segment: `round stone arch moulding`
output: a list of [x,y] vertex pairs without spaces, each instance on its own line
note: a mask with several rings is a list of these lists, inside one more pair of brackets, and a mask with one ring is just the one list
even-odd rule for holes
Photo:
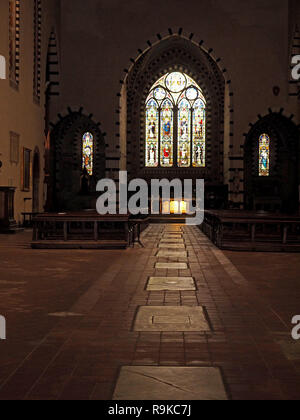
[[[299,127],[294,124],[292,117],[287,117],[283,115],[283,109],[279,112],[274,112],[270,109],[268,114],[264,116],[258,115],[259,119],[254,124],[250,124],[250,131],[245,135],[244,154],[244,168],[245,204],[246,208],[250,210],[255,209],[255,202],[263,199],[277,200],[282,212],[293,212],[297,210],[298,206],[298,175],[300,166],[299,151],[299,140],[300,136]],[[259,140],[262,134],[266,134],[270,139],[269,172],[269,176],[259,176]]]
[[[127,138],[120,141],[126,141],[127,170],[132,178],[140,176],[144,178],[162,177],[173,178],[175,174],[179,176],[195,178],[204,177],[208,183],[223,183],[224,177],[223,171],[224,159],[224,120],[226,85],[231,83],[225,80],[225,70],[220,70],[218,63],[220,59],[216,60],[199,45],[186,38],[176,35],[161,40],[141,54],[128,71],[125,80],[127,98],[126,105],[127,109],[124,114],[124,107],[119,107],[118,112],[120,119],[126,118],[127,132]],[[200,87],[203,92],[207,103],[206,150],[206,168],[168,168],[168,170],[161,168],[150,169],[145,167],[145,102],[152,86],[159,78],[172,71],[180,71],[191,77]],[[233,114],[232,106],[229,119]],[[233,123],[227,125],[232,127]]]
[[92,133],[94,141],[94,151],[93,182],[95,183],[100,179],[105,177],[105,169],[106,165],[105,156],[105,143],[104,134],[100,129],[100,123],[96,123],[93,119],[92,114],[88,115],[84,114],[81,109],[77,111],[70,110],[65,116],[58,115],[59,120],[55,125],[51,123],[51,148],[49,158],[49,164],[52,183],[50,190],[52,193],[51,201],[54,208],[60,209],[65,205],[66,197],[71,199],[77,195],[80,187],[80,179],[82,172],[82,145],[83,135],[88,132]]

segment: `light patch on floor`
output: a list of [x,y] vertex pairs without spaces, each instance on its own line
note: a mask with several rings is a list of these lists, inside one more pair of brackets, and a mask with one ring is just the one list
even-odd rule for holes
[[168,238],[170,239],[163,239],[159,242],[162,244],[184,244],[184,240],[182,239],[178,239],[174,238],[176,239]]
[[188,255],[186,251],[175,251],[161,250],[163,251],[158,251],[157,255],[155,255],[159,258],[187,258],[188,256]]
[[140,332],[201,332],[210,331],[210,328],[206,319],[203,307],[172,306],[164,306],[160,307],[150,306],[143,306],[139,308],[134,325],[134,330]]
[[181,235],[164,235],[162,238],[162,240],[183,240],[183,236]]
[[174,231],[167,230],[164,230],[162,233],[166,235],[181,235],[184,233],[180,230]]
[[148,291],[195,291],[196,289],[193,277],[150,277],[147,288]]
[[176,249],[185,249],[185,245],[183,244],[181,244],[177,243],[179,244],[165,243],[160,243],[159,246],[159,248]]
[[188,265],[185,263],[156,263],[155,266],[156,269],[161,269],[178,270],[184,270],[188,269]]
[[121,370],[113,396],[113,400],[117,400],[121,401],[128,400],[137,400],[142,401],[146,400],[167,401],[181,401],[196,400],[200,401],[215,400],[228,400],[220,369],[211,367],[130,367],[124,366]]

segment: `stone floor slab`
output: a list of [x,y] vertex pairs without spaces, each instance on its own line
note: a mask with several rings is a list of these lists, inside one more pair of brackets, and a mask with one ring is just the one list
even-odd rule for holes
[[134,330],[140,332],[201,332],[210,331],[209,325],[206,319],[203,307],[173,306],[141,306],[138,311],[134,326]]
[[165,235],[181,235],[184,233],[180,230],[174,230],[172,231],[170,230],[166,230],[162,233]]
[[147,288],[148,291],[192,291],[196,290],[194,279],[191,277],[150,277]]
[[228,400],[221,373],[218,368],[208,367],[195,367],[191,368],[181,367],[129,367],[125,366],[121,370],[114,393],[113,400],[137,400],[141,401],[146,400],[170,401],[173,400],[178,401],[199,400],[203,401],[210,400]]
[[163,238],[160,242],[162,244],[184,244],[184,240],[183,239],[173,238],[166,238],[168,239]]
[[159,250],[156,256],[159,258],[187,258],[188,256],[187,252],[183,251],[175,251],[161,250],[160,252]]
[[156,269],[161,269],[178,270],[184,270],[188,269],[188,265],[185,263],[156,263],[155,266]]
[[159,246],[159,248],[177,249],[185,249],[185,245],[183,244],[181,244],[177,243],[179,244],[165,243],[160,243]]

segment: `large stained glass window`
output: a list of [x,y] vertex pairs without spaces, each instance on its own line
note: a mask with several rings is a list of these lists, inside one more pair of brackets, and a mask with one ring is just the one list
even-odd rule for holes
[[259,139],[259,176],[265,176],[265,177],[270,175],[270,137],[266,134],[262,134]]
[[180,72],[171,72],[160,78],[152,87],[146,101],[146,150],[145,157],[146,167],[171,167],[175,166],[183,168],[196,167],[205,167],[206,139],[206,101],[201,89],[192,78],[185,74]]
[[93,167],[94,147],[94,142],[93,135],[88,132],[83,135],[82,148],[82,169],[86,168],[87,171],[90,176],[93,175]]

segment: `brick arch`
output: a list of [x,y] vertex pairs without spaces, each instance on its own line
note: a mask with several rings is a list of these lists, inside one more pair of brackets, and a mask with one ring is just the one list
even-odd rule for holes
[[[94,169],[93,176],[91,180],[92,186],[91,193],[95,193],[95,187],[98,180],[105,177],[105,146],[104,135],[100,129],[100,123],[96,123],[93,119],[93,114],[84,114],[82,108],[78,111],[72,111],[69,107],[68,112],[65,116],[59,115],[59,120],[55,125],[51,124],[52,128],[51,135],[51,164],[50,162],[52,185],[52,201],[51,210],[80,210],[80,206],[77,202],[78,194],[80,190],[80,180],[82,172],[82,137],[85,132],[92,132],[94,139]],[[67,207],[70,202],[71,208]]]
[[[249,133],[245,135],[244,156],[245,170],[245,207],[251,210],[260,209],[256,207],[255,203],[261,203],[261,209],[267,210],[275,210],[292,213],[296,211],[298,207],[298,188],[300,172],[300,154],[299,140],[300,142],[299,128],[292,122],[292,116],[288,118],[282,114],[283,110],[280,112],[273,112],[270,110],[269,114],[259,118],[255,124],[250,124],[251,127]],[[265,133],[269,135],[271,140],[270,149],[270,177],[258,177],[258,167],[259,158],[258,145],[260,135]],[[271,204],[273,199],[274,205]]]
[[[184,36],[181,29],[175,35],[170,28],[169,35],[163,38],[159,33],[155,42],[147,41],[148,46],[144,51],[140,50],[137,59],[130,59],[131,64],[129,69],[123,69],[126,74],[125,79],[121,81],[123,94],[125,84],[127,96],[126,118],[124,110],[124,102],[120,101],[120,105],[116,111],[121,120],[117,123],[119,129],[123,121],[123,131],[122,142],[126,141],[127,151],[127,168],[132,176],[149,174],[151,176],[157,175],[157,171],[150,174],[151,171],[141,171],[144,158],[143,125],[144,101],[150,88],[159,77],[168,72],[178,69],[184,72],[194,79],[202,89],[207,101],[207,108],[208,112],[207,119],[207,166],[205,170],[192,170],[193,174],[188,170],[180,169],[182,176],[203,177],[208,181],[214,183],[224,183],[224,177],[223,165],[224,161],[224,120],[225,94],[229,95],[226,104],[230,109],[230,120],[226,126],[231,128],[227,134],[228,142],[233,136],[233,93],[231,89],[231,81],[227,74],[227,70],[220,67],[221,59],[212,57],[212,49],[205,49],[203,40],[197,43],[193,40],[193,33],[188,37]],[[124,138],[124,118],[128,119],[126,123],[127,142]],[[123,95],[118,93],[118,97]],[[134,161],[131,156],[135,156]],[[170,177],[174,176],[170,172]]]

